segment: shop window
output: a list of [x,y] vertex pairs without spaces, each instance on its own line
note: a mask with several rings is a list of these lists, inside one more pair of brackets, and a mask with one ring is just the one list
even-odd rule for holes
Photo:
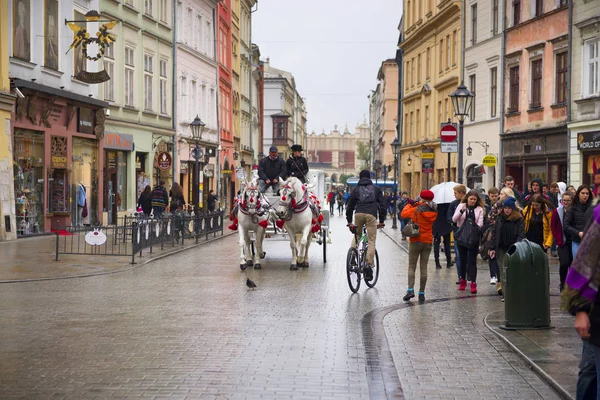
[[468,167],[466,172],[467,182],[467,186],[474,189],[482,187],[484,169],[483,165],[479,164],[473,164]]
[[57,214],[70,213],[69,207],[70,195],[69,185],[67,171],[66,169],[49,169],[48,178],[48,210],[50,213]]
[[44,184],[45,180],[44,173],[44,136],[42,132],[27,131],[16,129],[14,135],[14,185],[16,208],[16,228],[18,236],[44,232]]
[[[71,184],[71,199],[73,216],[72,221],[73,225],[94,225],[99,222],[98,217],[99,198],[98,195],[99,186],[97,165],[98,153],[98,142],[94,140],[74,137],[72,140],[72,153]],[[77,197],[82,190],[85,197],[84,205],[87,209],[87,217],[83,218],[82,214],[83,208],[78,206],[78,201]]]

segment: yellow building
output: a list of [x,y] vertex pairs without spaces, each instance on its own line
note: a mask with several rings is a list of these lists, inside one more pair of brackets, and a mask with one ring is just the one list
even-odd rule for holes
[[10,39],[8,24],[8,0],[0,0],[0,241],[15,240],[16,236],[15,205],[13,179],[13,167],[12,138],[10,120],[15,98],[10,92],[9,69],[9,37]]
[[[401,189],[409,191],[412,196],[416,196],[421,190],[446,180],[448,158],[446,153],[440,153],[440,124],[454,118],[452,103],[448,95],[452,93],[459,84],[462,58],[461,33],[461,1],[404,0],[404,41],[399,45],[403,52],[403,85],[402,104],[403,108],[401,169]],[[422,173],[423,149],[430,149],[434,156],[433,168],[430,173]],[[451,153],[450,180],[456,180],[457,153]]]

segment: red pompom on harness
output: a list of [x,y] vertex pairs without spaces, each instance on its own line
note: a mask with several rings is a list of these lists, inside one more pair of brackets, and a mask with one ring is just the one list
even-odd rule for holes
[[264,229],[266,229],[268,225],[268,220],[265,220],[261,221],[257,224],[260,226]]
[[284,196],[286,195],[282,196],[281,200],[284,201],[286,201],[286,196]]
[[283,228],[285,221],[283,220],[278,220],[276,221],[276,225],[279,229]]
[[318,218],[318,222],[320,223],[322,222],[324,218],[322,214],[319,214]]
[[320,226],[316,224],[314,225],[313,225],[311,230],[313,234],[314,233],[319,232],[321,228],[320,227]]
[[294,199],[293,198],[291,202],[291,206],[293,209],[296,205],[296,200]]

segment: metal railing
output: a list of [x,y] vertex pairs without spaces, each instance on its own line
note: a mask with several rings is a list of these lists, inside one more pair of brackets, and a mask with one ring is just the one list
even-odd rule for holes
[[151,254],[154,247],[159,245],[163,250],[166,243],[174,247],[178,245],[183,246],[191,240],[197,244],[201,240],[207,240],[211,234],[216,237],[217,233],[223,234],[223,228],[224,222],[223,211],[208,214],[195,216],[185,212],[180,212],[173,214],[165,213],[160,218],[156,219],[137,214],[120,218],[117,225],[94,227],[86,227],[70,226],[65,228],[69,235],[56,235],[56,261],[60,254],[98,256],[112,256],[131,257],[131,263],[135,264],[135,256],[141,257],[144,250],[148,249]]

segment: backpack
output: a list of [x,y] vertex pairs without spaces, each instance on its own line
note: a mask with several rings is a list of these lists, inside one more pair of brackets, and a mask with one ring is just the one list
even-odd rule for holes
[[372,185],[365,185],[363,186],[358,186],[358,198],[361,203],[370,203],[375,202],[375,193],[374,186]]

